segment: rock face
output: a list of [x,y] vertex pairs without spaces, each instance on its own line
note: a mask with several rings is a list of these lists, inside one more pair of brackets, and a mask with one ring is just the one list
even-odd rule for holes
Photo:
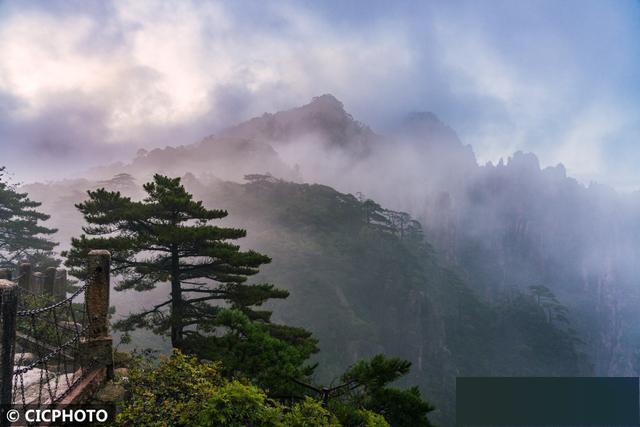
[[571,319],[585,343],[582,349],[590,355],[595,375],[629,375],[637,369],[634,354],[637,349],[636,338],[639,330],[629,305],[638,300],[639,289],[634,284],[638,276],[637,262],[640,239],[633,231],[638,227],[639,212],[633,195],[620,195],[605,187],[597,185],[585,187],[568,177],[562,165],[541,170],[537,158],[532,154],[517,153],[506,162],[477,168],[479,173],[464,193],[455,195],[463,209],[457,211],[457,231],[458,262],[468,274],[469,283],[489,298],[497,298],[506,286],[524,287],[543,283],[550,287],[571,310]]

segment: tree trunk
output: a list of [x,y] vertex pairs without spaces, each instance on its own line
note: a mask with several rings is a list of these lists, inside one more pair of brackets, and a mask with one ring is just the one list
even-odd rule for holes
[[179,274],[179,258],[177,250],[172,251],[171,280],[171,295],[172,301],[171,324],[171,337],[172,347],[183,350],[183,306],[182,293]]

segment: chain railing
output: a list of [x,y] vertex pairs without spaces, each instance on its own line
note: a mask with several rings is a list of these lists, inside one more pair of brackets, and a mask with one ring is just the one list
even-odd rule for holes
[[[106,378],[112,376],[113,364],[111,338],[108,333],[109,281],[109,253],[105,251],[92,251],[89,255],[89,278],[68,296],[66,290],[66,274],[50,268],[43,276],[31,274],[29,264],[22,264],[16,283],[7,279],[7,273],[0,273],[0,320],[2,324],[0,340],[0,404],[11,404],[25,407],[29,405],[49,405],[66,401],[90,375],[102,370]],[[41,276],[45,279],[38,283]]]
[[33,404],[41,405],[59,402],[73,386],[79,382],[89,370],[82,356],[81,339],[87,331],[86,312],[84,302],[84,292],[91,282],[87,282],[69,297],[54,303],[49,295],[38,295],[18,287],[18,310],[16,314],[16,344],[13,377],[13,403],[25,406]]

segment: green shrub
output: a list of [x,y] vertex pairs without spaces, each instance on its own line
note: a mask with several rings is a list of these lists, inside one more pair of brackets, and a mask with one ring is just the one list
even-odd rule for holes
[[266,427],[277,426],[281,411],[277,404],[271,402],[261,390],[254,386],[243,384],[237,381],[231,381],[217,389],[203,405],[195,425],[203,427],[214,426],[242,427],[247,426],[261,426]]
[[[264,391],[254,385],[246,384],[236,380],[227,380],[221,376],[222,369],[219,362],[202,362],[175,349],[170,357],[162,356],[158,364],[154,365],[147,359],[138,359],[137,365],[130,370],[127,384],[129,397],[123,405],[123,409],[116,418],[116,426],[208,426],[303,427],[310,426],[332,427],[341,426],[334,415],[322,407],[320,403],[307,396],[303,401],[288,408],[267,397]],[[382,426],[387,424],[359,424],[361,425]]]
[[294,405],[289,412],[286,413],[282,419],[282,425],[289,427],[329,427],[340,426],[340,424],[334,415],[324,408],[322,406],[319,402],[307,396],[303,401]]
[[130,398],[125,404],[122,412],[117,416],[116,424],[130,426],[157,426],[194,425],[204,402],[210,398],[224,382],[219,372],[219,364],[210,362],[198,362],[196,358],[184,355],[175,349],[171,357],[161,356],[159,365],[155,367],[148,361],[140,362],[139,366],[131,369],[129,373],[129,381],[128,385]]

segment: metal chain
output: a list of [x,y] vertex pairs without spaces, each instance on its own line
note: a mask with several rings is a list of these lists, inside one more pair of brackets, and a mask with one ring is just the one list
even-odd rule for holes
[[[86,316],[79,312],[74,301],[77,297],[89,287],[94,281],[90,276],[81,287],[76,290],[68,297],[47,306],[17,311],[16,317],[26,319],[28,326],[26,331],[28,343],[31,336],[37,349],[38,358],[27,365],[14,370],[14,398],[22,399],[22,405],[35,402],[26,402],[27,398],[25,390],[25,373],[40,367],[39,380],[36,378],[37,396],[29,393],[40,404],[44,403],[43,398],[48,402],[53,403],[58,402],[70,393],[73,389],[90,371],[89,366],[84,366],[85,359],[81,354],[80,341],[89,329]],[[38,297],[40,294],[18,286],[19,294],[23,297]],[[47,342],[49,334],[55,346],[53,349]],[[66,307],[67,312],[56,313],[62,307]],[[44,356],[39,352],[43,349],[50,350]],[[56,329],[50,334],[46,325]],[[20,362],[24,360],[24,352],[21,353]],[[72,327],[62,324],[71,321]],[[71,335],[70,339],[63,342],[64,338]],[[30,379],[27,387],[32,387]],[[73,350],[68,354],[69,348]],[[64,379],[59,377],[64,374]],[[62,393],[58,393],[62,387]]]
[[77,290],[69,297],[59,301],[53,304],[48,306],[35,309],[17,311],[17,316],[22,317],[30,316],[35,315],[52,310],[72,300],[84,291],[89,287],[91,283],[88,280],[82,287]]
[[67,348],[76,343],[80,340],[83,335],[89,328],[88,326],[85,326],[80,332],[71,339],[61,345],[53,351],[24,367],[14,370],[14,375],[18,374],[22,374],[27,372],[33,369],[40,364],[44,364],[50,360],[56,355],[60,353]]

